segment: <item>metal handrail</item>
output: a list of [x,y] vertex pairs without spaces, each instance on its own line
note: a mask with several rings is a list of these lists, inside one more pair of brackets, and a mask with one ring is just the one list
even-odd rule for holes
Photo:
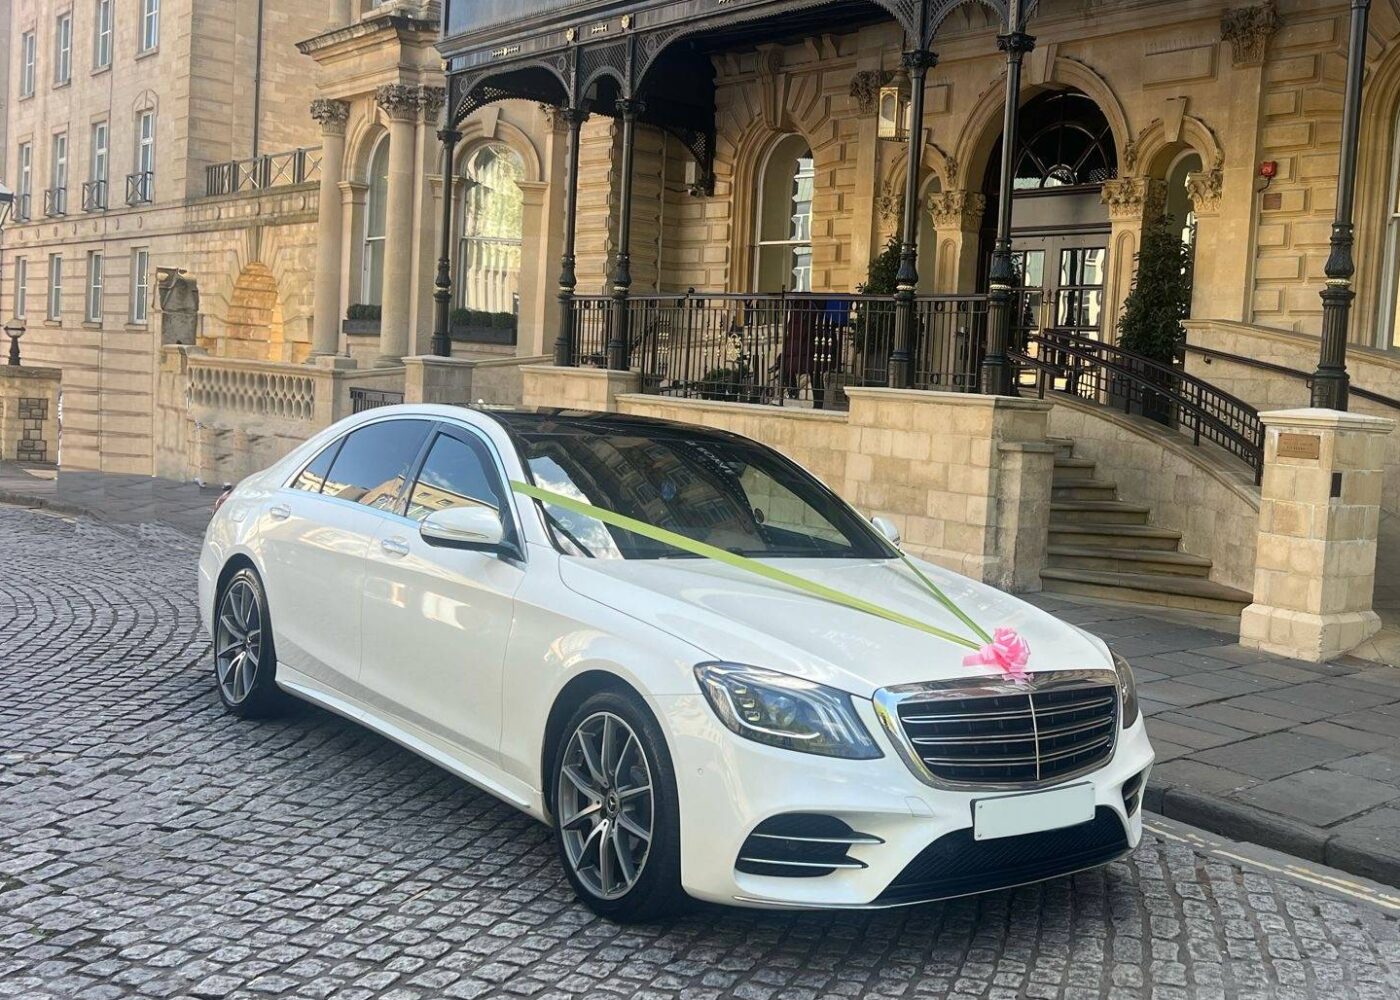
[[[1225,361],[1281,375],[1302,382],[1311,390],[1313,377],[1311,373],[1270,362],[1229,353],[1188,343],[1185,348],[1187,352],[1196,353],[1206,358],[1208,364],[1211,359]],[[1351,395],[1382,405],[1400,410],[1400,399],[1388,396],[1352,385],[1348,389]]]
[[153,171],[138,171],[127,175],[126,180],[126,203],[130,205],[145,204],[153,201]]
[[55,187],[44,190],[43,200],[44,216],[49,217],[59,217],[66,216],[67,212],[66,196],[67,192],[67,187]]
[[1195,377],[1131,352],[1067,332],[1056,331],[1028,336],[1025,349],[1009,352],[1014,362],[1035,372],[1035,388],[1042,399],[1048,391],[1061,392],[1108,406],[1119,405],[1127,413],[1135,412],[1169,426],[1180,426],[1191,432],[1193,445],[1208,440],[1249,464],[1257,484],[1263,481],[1264,428],[1257,409]]
[[81,192],[82,202],[82,211],[87,212],[101,211],[107,208],[107,194],[106,189],[107,185],[105,180],[94,180],[83,183]]

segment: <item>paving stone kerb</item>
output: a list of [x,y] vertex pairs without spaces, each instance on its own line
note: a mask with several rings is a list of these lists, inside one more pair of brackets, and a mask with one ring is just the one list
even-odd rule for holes
[[1149,836],[1133,857],[1100,870],[1023,889],[894,912],[794,914],[707,908],[659,925],[626,929],[598,920],[571,898],[544,826],[353,723],[309,707],[258,724],[234,720],[219,707],[192,598],[196,540],[164,526],[119,524],[0,507],[0,606],[8,610],[0,625],[0,998],[292,997],[403,1000],[497,996],[801,1000],[908,996],[1003,1000],[1388,1000],[1400,994],[1400,921],[1312,887],[1199,854],[1185,843]]
[[[1157,760],[1144,800],[1149,810],[1217,833],[1291,853],[1393,885],[1400,885],[1400,677],[1400,671],[1353,659],[1312,665],[1237,646],[1225,631],[1227,620],[1157,615],[1143,609],[1039,595],[1031,600],[1061,617],[1096,632],[1134,663]],[[154,478],[83,474],[58,480],[58,489],[29,486],[16,476],[0,476],[0,497],[56,504],[67,513],[86,510],[109,520],[138,524],[157,515],[192,535],[201,533],[213,491]],[[1328,802],[1320,804],[1319,786],[1329,788]]]

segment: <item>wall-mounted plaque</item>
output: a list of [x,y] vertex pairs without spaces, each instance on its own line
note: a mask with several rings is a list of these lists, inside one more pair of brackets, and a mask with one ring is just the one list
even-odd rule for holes
[[1278,457],[1284,458],[1316,460],[1320,458],[1320,437],[1316,435],[1295,433],[1280,433],[1277,450]]

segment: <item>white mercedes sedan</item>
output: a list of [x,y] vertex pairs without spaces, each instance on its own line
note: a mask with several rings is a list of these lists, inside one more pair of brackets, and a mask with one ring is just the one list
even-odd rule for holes
[[[199,565],[199,609],[213,636],[213,678],[227,710],[248,718],[274,710],[290,694],[360,722],[552,826],[562,866],[577,895],[597,913],[619,921],[649,920],[688,898],[759,907],[887,907],[1026,884],[1105,864],[1129,852],[1141,838],[1140,804],[1152,757],[1128,665],[1092,636],[1008,595],[901,554],[891,525],[868,520],[775,450],[728,433],[632,416],[564,411],[490,411],[414,404],[376,409],[339,422],[224,496],[208,528]],[[963,634],[969,622],[1009,631],[1030,655],[1022,676],[934,633]]]

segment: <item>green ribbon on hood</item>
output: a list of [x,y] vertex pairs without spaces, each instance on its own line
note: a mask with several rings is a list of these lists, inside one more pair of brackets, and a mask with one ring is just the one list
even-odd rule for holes
[[[973,650],[979,650],[982,644],[929,624],[912,617],[774,567],[770,565],[606,509],[519,481],[511,480],[513,491],[526,497],[583,515],[689,553],[716,561],[829,602],[909,627]],[[991,637],[950,600],[905,554],[899,553],[901,560],[937,601],[968,627],[985,643],[991,643]]]

